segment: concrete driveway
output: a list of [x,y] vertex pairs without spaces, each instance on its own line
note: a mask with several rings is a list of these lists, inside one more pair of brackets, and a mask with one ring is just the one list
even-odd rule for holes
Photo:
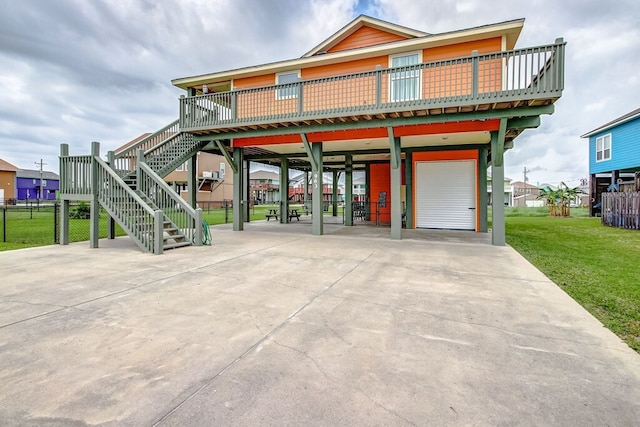
[[244,232],[232,232],[228,226],[212,227],[214,246],[178,249],[157,257],[141,253],[127,237],[101,243],[101,248],[92,250],[84,243],[0,253],[0,417],[2,425],[41,426],[130,425],[142,426],[293,425],[638,425],[640,421],[640,357],[512,249],[488,245],[488,235],[469,233],[434,233],[406,231],[404,241],[390,241],[387,229],[327,227],[325,236],[311,236],[308,225],[251,223]]

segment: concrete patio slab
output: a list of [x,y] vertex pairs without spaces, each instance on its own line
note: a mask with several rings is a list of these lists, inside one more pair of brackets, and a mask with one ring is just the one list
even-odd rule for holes
[[92,250],[84,243],[0,253],[0,416],[3,425],[169,425],[637,425],[640,419],[640,357],[510,247],[491,247],[489,234],[403,230],[403,241],[390,241],[388,228],[325,226],[325,236],[311,236],[308,223],[295,224],[250,223],[243,232],[232,232],[229,225],[212,227],[213,245],[168,251],[162,256],[142,254],[128,238],[100,241],[101,248]]

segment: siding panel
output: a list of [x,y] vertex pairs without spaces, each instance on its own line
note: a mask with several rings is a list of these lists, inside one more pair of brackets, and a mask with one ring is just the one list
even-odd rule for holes
[[[589,171],[591,174],[609,172],[613,170],[620,170],[632,168],[640,168],[640,118],[623,124],[615,128],[607,130],[589,137]],[[596,146],[596,138],[610,133],[612,138],[611,147],[611,159],[599,162],[595,162]]]
[[326,51],[330,53],[376,45],[401,40],[405,40],[408,38],[402,36],[366,26],[364,26],[357,30],[346,38]]

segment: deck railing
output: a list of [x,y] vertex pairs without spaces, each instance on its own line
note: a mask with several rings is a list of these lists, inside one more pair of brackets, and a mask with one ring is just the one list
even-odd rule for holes
[[343,117],[360,114],[383,114],[425,108],[442,108],[457,106],[559,97],[564,87],[564,41],[558,38],[556,44],[481,55],[476,54],[466,57],[303,81],[293,83],[180,98],[180,124],[181,130],[198,130],[237,126],[258,125],[276,122]]
[[62,194],[77,195],[91,195],[93,187],[92,180],[92,155],[83,155],[79,156],[60,156],[60,188],[59,192]]
[[95,155],[94,160],[97,188],[96,194],[101,206],[114,218],[141,249],[147,252],[158,254],[163,253],[163,211],[153,209],[118,176],[107,163]]
[[203,239],[203,218],[201,209],[194,209],[172,189],[168,185],[161,177],[154,172],[150,166],[140,161],[137,175],[138,181],[138,188],[152,203],[154,208],[162,210],[164,214],[184,235],[189,241],[198,246],[202,245]]
[[178,119],[150,135],[114,154],[109,160],[113,169],[116,170],[119,176],[123,177],[132,173],[136,170],[137,154],[139,150],[147,151],[167,141],[174,139],[180,133]]

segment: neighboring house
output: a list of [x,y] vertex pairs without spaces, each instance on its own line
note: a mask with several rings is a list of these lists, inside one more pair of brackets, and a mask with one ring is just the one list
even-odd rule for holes
[[[504,193],[503,204],[506,206],[512,206],[512,192],[511,179],[507,177],[504,178],[503,193]],[[487,178],[487,187],[488,201],[490,206],[492,204],[493,194],[492,196],[493,189],[493,185],[492,178],[488,173]]]
[[[313,186],[313,178],[307,175],[307,180],[305,183],[305,173],[296,176],[290,179],[289,190],[289,200],[295,203],[303,203],[306,201],[312,200],[312,194],[311,190]],[[322,197],[323,201],[329,202],[333,200],[333,191],[334,183],[332,174],[323,174],[323,182]],[[339,183],[337,183],[336,201],[342,201],[344,198],[344,187]],[[307,190],[307,199],[304,198],[305,186]]]
[[58,174],[52,172],[36,170],[31,170],[21,169],[16,172],[16,187],[17,199],[23,201],[48,200],[55,200],[60,187],[60,178]]
[[[225,201],[229,201],[232,199],[233,181],[233,174],[227,172],[230,168],[224,156],[203,152],[198,152],[196,158],[196,175],[195,173],[197,195],[196,200],[199,206],[204,207],[217,207]],[[188,162],[184,162],[165,176],[164,180],[170,185],[187,201],[189,197],[188,182],[189,177]],[[116,149],[115,153],[121,152],[152,134],[146,133]]]
[[4,160],[0,159],[0,205],[15,204],[16,198],[16,172],[20,169]]
[[543,206],[545,202],[537,197],[540,195],[540,189],[538,186],[520,181],[515,181],[511,183],[512,203],[511,201],[511,206],[516,207],[530,207]]
[[249,174],[250,183],[249,188],[251,196],[251,200],[256,204],[272,204],[280,201],[280,195],[279,174],[271,171],[263,170],[257,170]]
[[[496,183],[504,180],[504,154],[524,130],[539,127],[542,115],[552,114],[564,87],[565,42],[559,38],[545,46],[515,48],[525,20],[520,19],[434,34],[361,15],[299,58],[174,79],[172,84],[186,91],[179,101],[180,111],[178,120],[128,148],[127,153],[115,158],[117,172],[129,180],[122,184],[109,170],[100,175],[112,184],[90,189],[84,197],[97,197],[100,204],[114,211],[132,209],[118,200],[119,188],[151,169],[159,176],[187,160],[192,163],[196,152],[201,151],[224,155],[233,171],[233,230],[241,231],[249,217],[249,163],[254,162],[280,167],[280,176],[289,176],[289,169],[312,172],[312,212],[322,212],[324,185],[320,185],[322,173],[344,172],[345,200],[353,198],[353,171],[364,171],[369,208],[390,219],[390,238],[401,239],[401,227],[488,231],[487,174],[488,166]],[[499,194],[492,210],[492,242],[497,245],[505,245],[503,194]],[[68,146],[61,146],[61,162],[67,171],[87,159],[68,155]],[[312,215],[310,234],[323,235],[323,215]],[[145,152],[140,168],[126,168],[125,159],[131,163],[133,150]],[[149,248],[148,235],[136,234],[132,225],[130,235],[140,240],[139,246]],[[345,204],[344,226],[353,226],[352,206]],[[94,143],[90,164],[103,171],[106,166],[94,158],[99,149]],[[65,192],[65,201],[88,189],[69,187]],[[148,216],[152,210],[136,199]],[[114,215],[124,223],[130,216]],[[288,222],[287,215],[280,214],[280,222]],[[279,208],[286,211],[288,199]]]
[[611,188],[621,189],[621,186],[627,186],[634,190],[638,189],[640,174],[640,107],[581,136],[589,139],[589,163],[590,185],[589,193],[591,197],[590,212],[592,216],[599,212],[598,208],[601,201],[601,194]]
[[358,202],[366,201],[366,193],[367,195],[366,186],[366,177],[362,174],[354,177],[353,182],[353,188],[352,192],[353,196],[353,201]]

